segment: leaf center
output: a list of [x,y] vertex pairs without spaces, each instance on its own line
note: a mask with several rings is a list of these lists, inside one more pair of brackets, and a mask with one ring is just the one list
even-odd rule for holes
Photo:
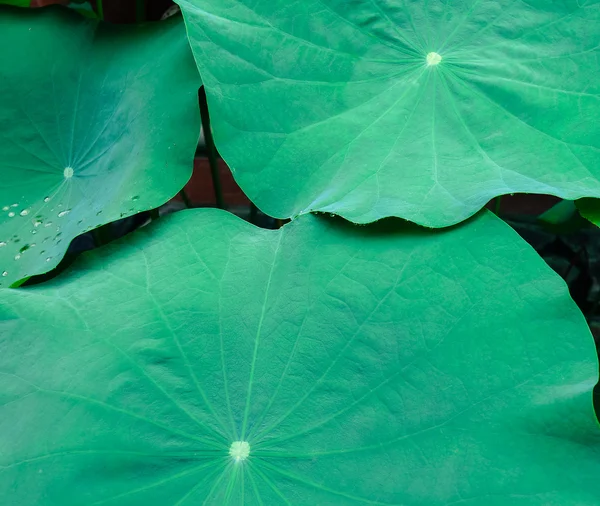
[[66,167],[63,172],[65,178],[67,179],[71,178],[74,174],[74,170],[73,168],[69,166],[70,167]]
[[429,52],[426,57],[426,59],[427,65],[431,66],[436,65],[440,63],[442,59],[441,55],[435,52]]
[[234,441],[231,445],[229,452],[230,456],[237,462],[243,461],[249,456],[250,450],[250,446],[248,442],[244,441]]

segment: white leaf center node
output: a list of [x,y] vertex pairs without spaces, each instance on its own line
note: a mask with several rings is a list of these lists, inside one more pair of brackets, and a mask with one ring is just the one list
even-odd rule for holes
[[237,462],[243,461],[249,456],[250,450],[250,446],[248,442],[244,441],[234,441],[231,445],[229,452],[230,456]]
[[427,65],[431,66],[439,64],[442,60],[442,56],[439,54],[435,52],[431,52],[427,54],[426,59]]

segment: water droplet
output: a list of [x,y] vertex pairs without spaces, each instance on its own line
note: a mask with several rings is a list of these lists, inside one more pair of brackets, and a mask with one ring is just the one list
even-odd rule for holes
[[37,228],[37,227],[41,225],[43,223],[40,221],[35,221],[33,224],[33,226]]
[[21,258],[21,254],[16,254],[18,255],[15,255],[14,259],[17,260],[19,260]]
[[9,210],[9,206],[5,206],[1,209],[4,211],[8,211]]
[[23,209],[19,214],[22,216],[27,216],[29,214],[30,210],[28,209]]
[[133,196],[131,200],[134,201],[140,200],[138,199],[141,198],[137,195],[135,196]]
[[15,203],[10,206],[12,207],[17,207],[18,205],[18,203]]
[[96,214],[98,217],[101,213],[102,215],[102,210],[98,211]]
[[42,200],[46,203],[48,203],[49,202],[51,198],[48,196],[49,197],[46,197]]
[[7,270],[6,272],[5,270],[2,274],[3,277],[6,277],[8,274]]
[[32,232],[31,233],[35,235],[37,232],[35,229],[30,231]]
[[9,212],[8,215],[10,217],[14,217],[15,215],[15,213],[13,212]]
[[70,210],[65,210],[58,213],[58,215],[59,219],[61,217],[67,216],[65,215],[69,214]]
[[70,167],[66,167],[63,172],[64,176],[66,179],[70,179],[72,176],[73,178],[74,170],[73,168],[69,166]]
[[50,262],[51,261],[51,257],[47,257],[46,260],[46,262]]
[[27,245],[22,246],[19,251],[21,253],[22,253],[28,250],[31,246],[29,244],[25,244]]
[[52,221],[48,222],[43,226],[47,228],[48,227],[52,226],[52,222],[50,222]]
[[7,245],[7,242],[3,241],[0,242],[0,247],[3,247]]

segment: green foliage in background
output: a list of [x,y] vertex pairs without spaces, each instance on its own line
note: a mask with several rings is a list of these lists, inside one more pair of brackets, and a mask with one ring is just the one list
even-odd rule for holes
[[582,216],[591,222],[600,227],[600,200],[591,198],[584,198],[586,199],[579,199],[576,203],[577,208]]
[[449,226],[470,216],[497,195],[519,192],[546,193],[571,199],[600,195],[600,129],[596,127],[600,113],[599,46],[600,6],[599,2],[490,0],[430,1],[367,0],[351,2],[344,0],[179,0],[214,117],[215,141],[245,192],[266,213],[283,219],[313,210],[335,213],[360,224],[395,215],[431,227]]
[[0,52],[0,93],[2,100],[0,111],[0,161],[4,182],[0,188],[0,286],[6,286],[24,277],[49,271],[58,264],[72,239],[87,230],[162,204],[178,192],[191,175],[193,157],[199,133],[197,94],[199,80],[184,34],[182,23],[176,20],[137,27],[114,26],[87,19],[58,7],[27,11],[0,7],[0,46],[12,49]]
[[[597,364],[586,323],[560,281],[529,246],[496,217],[487,212],[461,226],[437,233],[390,221],[360,229],[341,220],[306,215],[276,231],[260,230],[220,210],[183,211],[122,241],[87,255],[65,275],[42,286],[4,292],[0,297],[2,309],[0,375],[4,387],[0,415],[0,493],[21,506],[101,504],[127,505],[260,504],[455,504],[503,504],[512,496],[526,497],[525,505],[591,505],[600,492],[600,435],[591,405],[591,390],[597,379]],[[248,442],[250,455],[237,461],[228,454],[234,441]]]
[[29,7],[30,5],[30,0],[1,0],[0,4],[4,4],[16,6],[21,7]]

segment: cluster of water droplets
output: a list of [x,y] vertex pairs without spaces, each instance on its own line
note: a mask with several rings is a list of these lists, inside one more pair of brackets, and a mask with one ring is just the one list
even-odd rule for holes
[[[20,244],[23,238],[22,233],[16,233],[11,237],[0,241],[0,254],[3,248],[14,246],[14,260],[19,261],[25,253],[35,249],[41,256],[47,252],[42,245],[53,239],[56,245],[62,242],[61,219],[67,216],[72,210],[59,203],[54,207],[48,208],[53,196],[45,196],[43,200],[43,204],[39,209],[38,213],[30,217],[34,212],[31,207],[20,207],[18,203],[3,206],[1,210],[5,212],[7,217],[11,219],[27,218],[30,222],[30,233],[33,237],[40,232],[39,242],[26,241],[24,245]],[[68,166],[64,174],[66,179],[74,175]],[[135,212],[135,207],[130,207],[129,213],[121,212],[120,218]],[[131,202],[136,202],[140,199],[140,195],[135,195],[130,198]],[[84,233],[100,225],[100,223],[85,228]],[[24,223],[18,228],[24,229],[29,228],[29,223]],[[8,276],[9,272],[5,270],[0,275],[4,277]],[[45,262],[50,262],[53,257],[48,255]],[[81,225],[86,219],[82,218],[76,224]],[[100,216],[103,210],[98,210],[95,216]],[[56,216],[56,221],[52,221],[52,216]],[[40,242],[41,248],[36,246]]]
[[[39,212],[32,219],[31,214],[34,212],[31,207],[20,207],[18,203],[3,206],[2,209],[6,214],[9,219],[27,218],[28,220],[17,225],[19,231],[8,238],[0,241],[0,249],[9,247],[12,245],[14,249],[14,254],[13,259],[17,261],[21,260],[26,253],[30,255],[30,251],[38,251],[38,255],[44,255],[47,251],[42,247],[38,249],[38,243],[34,241],[27,241],[26,237],[23,237],[23,231],[29,229],[29,233],[33,236],[42,231],[43,240],[40,236],[42,246],[46,242],[54,240],[56,245],[62,241],[62,235],[60,222],[55,222],[47,216],[49,213],[44,209],[51,201],[53,197],[47,196],[43,199],[43,205],[39,208]],[[59,219],[68,215],[72,209],[65,208],[61,202],[54,208],[50,209],[50,216],[54,215]],[[8,276],[9,272],[5,269],[1,274],[2,278]],[[45,261],[50,262],[53,256],[46,256]],[[45,214],[41,214],[43,210]]]

